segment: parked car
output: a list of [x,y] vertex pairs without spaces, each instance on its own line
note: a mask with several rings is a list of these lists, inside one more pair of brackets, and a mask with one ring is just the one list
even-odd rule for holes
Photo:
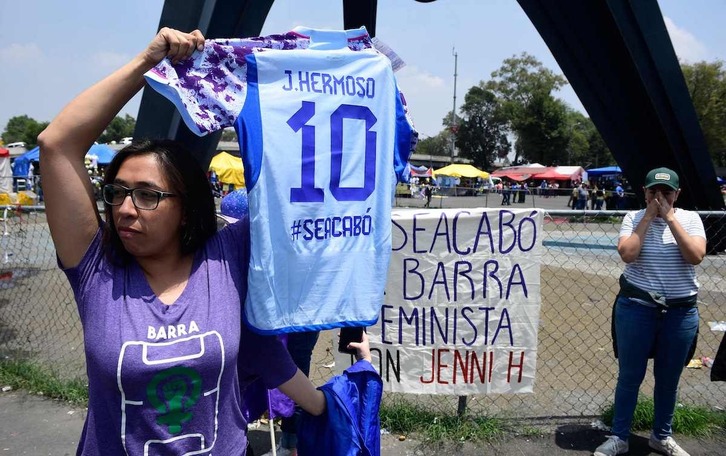
[[131,144],[133,140],[133,137],[123,137],[119,142],[119,144],[125,144],[123,145]]

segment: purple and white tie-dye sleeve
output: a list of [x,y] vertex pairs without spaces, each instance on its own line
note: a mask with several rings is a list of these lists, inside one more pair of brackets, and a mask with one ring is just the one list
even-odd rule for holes
[[188,126],[192,131],[201,136],[232,125],[240,112],[245,99],[246,89],[246,67],[245,56],[254,50],[250,46],[234,46],[224,41],[207,40],[202,52],[195,52],[191,58],[173,65],[167,58],[145,75],[149,84],[156,90],[174,103]]
[[249,54],[267,49],[299,49],[308,47],[309,41],[296,34],[286,34],[255,38],[207,40],[202,51],[193,53],[192,58],[173,64],[166,58],[154,68],[145,74],[148,83],[154,89],[174,103],[188,127],[196,134],[202,136],[214,131],[233,125],[241,110],[245,100],[247,84],[247,66],[245,58]]

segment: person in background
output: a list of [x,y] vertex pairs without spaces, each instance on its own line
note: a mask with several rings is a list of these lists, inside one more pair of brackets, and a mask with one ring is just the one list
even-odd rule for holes
[[527,183],[525,181],[521,186],[520,193],[518,201],[520,203],[525,203],[526,196],[529,192],[529,188]]
[[673,456],[689,456],[672,438],[672,424],[679,380],[697,335],[699,319],[697,304],[698,285],[694,267],[702,261],[706,253],[706,238],[703,223],[697,213],[674,207],[680,193],[678,174],[667,168],[655,168],[646,175],[644,189],[647,208],[627,213],[622,224],[617,248],[621,259],[626,263],[614,309],[614,345],[617,351],[619,371],[615,396],[612,435],[594,451],[594,456],[612,456],[627,453],[629,449],[628,440],[639,389],[645,375],[649,356],[654,358],[654,420],[649,446],[662,454]]
[[510,198],[509,202],[512,203],[518,203],[521,189],[521,185],[517,182],[513,182],[511,185],[510,190]]
[[605,200],[605,191],[596,184],[593,189],[594,205],[594,209],[599,211],[603,209],[603,207]]
[[432,196],[432,187],[430,184],[426,184],[424,190],[424,194],[426,201],[424,207],[429,209],[430,205]]
[[[254,334],[242,324],[242,300],[246,294],[249,256],[249,221],[247,217],[217,232],[214,200],[205,172],[179,142],[167,140],[138,141],[119,151],[107,169],[102,192],[106,217],[101,220],[84,163],[85,153],[119,111],[144,86],[144,74],[164,58],[181,61],[203,46],[204,38],[198,30],[190,34],[163,27],[145,50],[128,63],[72,100],[39,136],[42,179],[46,194],[46,215],[59,264],[71,284],[82,323],[88,378],[88,411],[76,454],[83,455],[119,455],[152,453],[171,455],[210,453],[228,456],[243,456],[246,451],[246,427],[240,397],[246,381],[260,376],[268,388],[277,387],[312,415],[321,415],[326,409],[325,397],[294,364],[278,339]],[[366,337],[357,345],[357,359],[371,361]]]
[[621,210],[625,208],[625,193],[621,183],[617,181],[614,191],[613,195],[614,203],[614,209]]
[[507,183],[503,183],[502,190],[502,197],[501,205],[511,205],[511,192],[510,185]]
[[35,168],[32,161],[31,161],[29,165],[28,171],[26,179],[26,190],[35,191]]
[[578,190],[578,197],[579,209],[584,210],[588,209],[589,193],[589,185],[583,182]]
[[571,191],[569,200],[567,206],[574,210],[577,208],[578,189],[578,185],[574,185]]

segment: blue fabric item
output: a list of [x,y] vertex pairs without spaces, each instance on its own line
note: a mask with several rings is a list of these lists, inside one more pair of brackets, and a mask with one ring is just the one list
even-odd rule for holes
[[98,157],[97,162],[100,165],[109,165],[116,154],[116,151],[107,145],[105,144],[93,144],[87,153],[87,155],[94,155]]
[[[27,176],[29,167],[31,161],[39,161],[40,151],[39,145],[14,159],[13,176],[18,177],[23,177]],[[108,165],[116,154],[116,151],[104,144],[94,144],[87,153],[88,154],[96,155],[98,158],[97,163],[101,165]]]
[[222,198],[220,205],[220,210],[223,215],[237,219],[240,219],[249,213],[247,193],[246,189],[242,188],[231,192]]
[[319,389],[326,395],[327,411],[320,416],[313,416],[303,411],[298,432],[298,455],[303,456],[311,455],[320,456],[380,456],[380,426],[379,411],[382,394],[382,380],[371,364],[366,361],[359,361],[339,375],[334,377]]
[[40,148],[38,146],[33,149],[19,156],[14,159],[13,172],[13,177],[26,177],[28,173],[30,162],[39,160]]
[[618,166],[610,166],[606,167],[589,169],[587,169],[588,177],[594,177],[603,175],[618,174],[622,174],[622,169]]

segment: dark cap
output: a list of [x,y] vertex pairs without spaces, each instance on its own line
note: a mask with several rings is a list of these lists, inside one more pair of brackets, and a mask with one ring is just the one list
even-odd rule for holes
[[658,185],[665,185],[670,187],[674,190],[679,190],[679,178],[676,172],[668,168],[661,167],[652,170],[648,173],[645,179],[645,188],[649,188]]

